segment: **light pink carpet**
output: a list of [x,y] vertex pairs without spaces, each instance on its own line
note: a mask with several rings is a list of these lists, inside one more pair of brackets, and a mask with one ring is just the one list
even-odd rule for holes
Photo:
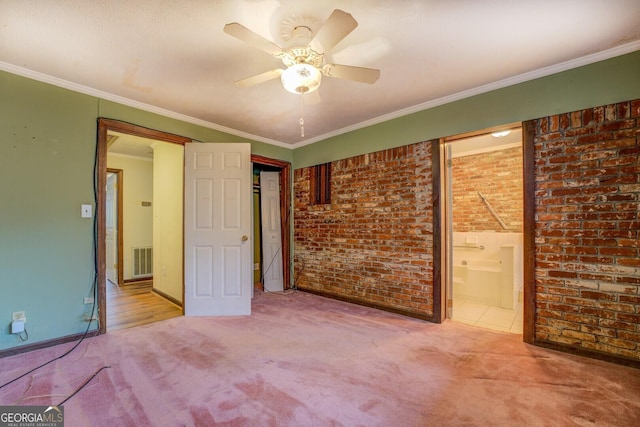
[[[438,325],[299,292],[288,296],[256,294],[251,317],[223,318],[177,318],[142,327],[112,332],[86,341],[70,355],[0,390],[0,405],[59,404],[102,366],[110,365],[65,404],[66,426],[450,426],[640,426],[640,374],[639,370],[525,345],[518,335],[489,331],[451,322]],[[71,344],[0,359],[0,384],[65,351]]]

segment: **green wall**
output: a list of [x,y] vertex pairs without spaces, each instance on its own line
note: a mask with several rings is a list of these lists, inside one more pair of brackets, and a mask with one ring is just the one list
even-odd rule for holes
[[294,168],[299,168],[386,149],[487,128],[586,108],[640,98],[640,51],[604,61],[467,98],[337,136],[294,150]]
[[16,336],[10,334],[11,313],[15,311],[26,311],[26,327],[30,343],[81,332],[85,330],[83,297],[91,295],[93,272],[92,243],[92,219],[80,219],[80,204],[93,204],[92,176],[96,131],[97,102],[89,97],[1,72],[0,82],[0,224],[0,349],[14,346],[20,343]]
[[[83,297],[92,295],[93,267],[92,220],[80,218],[80,204],[94,204],[93,185],[93,169],[98,117],[112,118],[202,141],[217,142],[248,141],[236,136],[118,104],[0,71],[0,232],[0,350],[81,333],[87,326],[83,314],[90,312],[91,306],[83,304]],[[292,162],[292,150],[250,140],[253,154]],[[26,311],[28,340],[24,343],[10,333],[11,314],[15,311]]]
[[[90,295],[93,276],[92,240],[92,220],[79,218],[80,204],[93,203],[93,166],[96,137],[96,118],[101,117],[116,119],[202,141],[247,141],[233,135],[35,81],[4,72],[0,72],[0,195],[0,350],[23,345],[10,331],[11,312],[26,311],[29,344],[83,332],[86,326],[82,316],[89,308],[83,304],[83,297]],[[250,140],[254,154],[293,162],[297,168],[431,139],[593,106],[640,98],[640,51],[605,61],[439,106],[293,150]]]

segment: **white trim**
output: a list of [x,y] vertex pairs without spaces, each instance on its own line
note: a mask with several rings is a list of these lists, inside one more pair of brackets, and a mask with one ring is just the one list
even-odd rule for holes
[[640,50],[640,40],[629,43],[614,48],[528,72],[457,93],[402,109],[397,111],[352,125],[292,145],[294,149],[336,136],[421,111],[477,95],[550,75],[587,65]]
[[0,70],[64,88],[171,118],[238,136],[244,138],[269,144],[284,148],[294,149],[336,136],[421,111],[484,93],[554,74],[594,63],[640,50],[640,40],[632,42],[599,52],[514,76],[440,98],[395,111],[391,113],[361,122],[294,144],[290,144],[255,135],[175,112],[92,88],[11,64],[0,61]]

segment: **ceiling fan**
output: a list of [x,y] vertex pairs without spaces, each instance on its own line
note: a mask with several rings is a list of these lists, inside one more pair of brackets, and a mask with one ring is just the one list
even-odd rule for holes
[[346,65],[325,63],[324,55],[334,47],[359,25],[352,15],[336,8],[314,34],[311,28],[306,25],[295,25],[283,48],[277,45],[236,22],[225,24],[224,32],[283,61],[286,69],[278,68],[236,81],[236,85],[242,87],[248,87],[280,77],[284,88],[291,93],[300,94],[310,93],[318,89],[323,75],[329,77],[333,77],[371,84],[379,78],[380,70]]

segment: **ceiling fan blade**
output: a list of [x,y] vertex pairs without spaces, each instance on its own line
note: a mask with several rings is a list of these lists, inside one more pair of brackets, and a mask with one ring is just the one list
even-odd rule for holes
[[243,79],[234,82],[237,86],[242,87],[247,87],[252,86],[280,77],[283,71],[282,69],[274,69],[269,71],[259,74]]
[[359,25],[352,15],[336,8],[326,21],[322,25],[315,35],[309,45],[313,50],[319,53],[327,53]]
[[334,77],[349,80],[372,84],[377,81],[380,75],[380,70],[376,69],[334,64],[326,64],[322,69],[323,74],[329,77]]
[[282,49],[275,44],[236,22],[225,24],[223,31],[228,34],[254,47],[275,56],[282,54]]

